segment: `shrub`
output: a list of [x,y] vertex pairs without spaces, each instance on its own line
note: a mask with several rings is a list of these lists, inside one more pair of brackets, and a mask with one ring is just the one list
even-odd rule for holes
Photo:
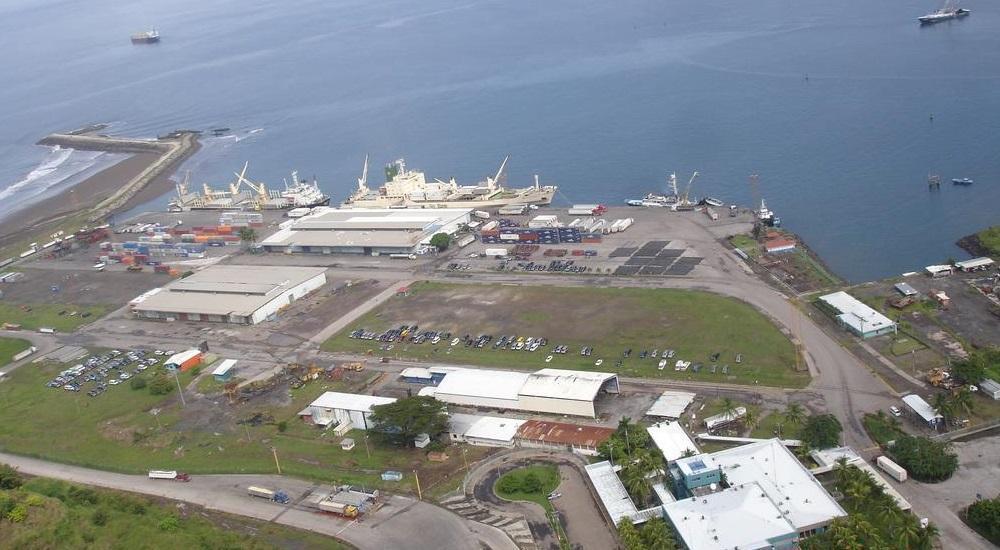
[[939,482],[950,478],[958,466],[957,455],[951,452],[947,443],[938,442],[925,437],[905,435],[897,439],[895,443],[888,451],[892,459],[908,471],[911,476],[919,481],[930,482]]
[[824,415],[812,416],[807,420],[801,432],[801,439],[808,443],[811,448],[818,449],[824,449],[836,446],[839,442],[842,427],[838,420],[833,415],[825,414]]
[[540,491],[542,488],[542,482],[538,475],[533,472],[527,472],[522,478],[520,485],[523,492],[532,493]]
[[154,376],[148,387],[151,395],[164,395],[170,393],[174,387],[174,383],[169,378],[166,374],[160,373]]
[[20,523],[24,521],[27,517],[28,513],[27,508],[24,504],[17,504],[6,514],[6,518],[10,521],[14,523]]
[[25,504],[30,507],[39,507],[45,504],[45,499],[41,495],[32,493],[27,496],[24,501]]
[[502,477],[496,487],[503,493],[512,493],[519,492],[521,488],[520,480],[511,475],[507,475]]
[[134,390],[140,390],[147,387],[147,380],[143,377],[134,377],[130,382],[130,387]]
[[4,464],[0,464],[0,489],[17,489],[23,484],[23,480],[18,471],[10,465]]
[[288,426],[288,422],[283,420],[283,421],[278,422],[277,427],[278,432],[283,433],[287,431]]
[[1000,545],[1000,497],[991,499],[981,500],[970,505],[966,511],[966,518],[969,524],[978,532],[994,544]]
[[190,371],[191,377],[195,377],[199,375],[201,371],[201,367],[195,366],[197,367],[193,367]]
[[101,526],[105,526],[109,518],[108,512],[102,508],[96,509],[91,516],[91,521],[94,525]]
[[171,515],[163,518],[158,524],[158,528],[163,531],[175,531],[179,526],[179,519],[175,516]]
[[78,504],[97,504],[99,497],[95,491],[89,488],[75,486],[71,486],[67,492],[67,501]]
[[0,494],[0,518],[5,518],[13,509],[17,504],[17,502],[14,497],[8,494]]

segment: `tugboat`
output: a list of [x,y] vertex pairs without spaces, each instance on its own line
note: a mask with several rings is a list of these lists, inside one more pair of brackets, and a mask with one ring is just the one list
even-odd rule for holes
[[951,180],[954,185],[968,186],[973,184],[974,182],[971,178],[956,178]]
[[133,44],[150,44],[159,42],[160,36],[156,28],[151,30],[132,34],[130,38]]
[[922,25],[927,25],[945,21],[964,17],[969,15],[971,11],[967,9],[955,7],[950,0],[942,8],[930,14],[917,18]]
[[767,226],[774,227],[780,227],[781,223],[780,218],[773,213],[766,205],[764,199],[762,199],[760,208],[754,212],[760,222]]

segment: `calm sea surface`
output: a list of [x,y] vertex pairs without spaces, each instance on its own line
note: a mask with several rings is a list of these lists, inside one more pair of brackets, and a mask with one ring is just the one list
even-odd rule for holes
[[[0,4],[0,207],[0,214],[48,195],[116,159],[105,155],[50,150],[32,144],[47,133],[106,121],[114,134],[149,136],[179,128],[232,127],[236,136],[208,139],[202,152],[186,166],[195,182],[224,182],[249,159],[251,177],[277,183],[293,168],[318,179],[339,200],[349,192],[368,152],[376,166],[401,156],[430,176],[474,181],[494,171],[505,154],[511,153],[510,184],[527,185],[535,173],[560,187],[559,202],[620,202],[663,188],[666,175],[675,170],[684,182],[694,169],[702,173],[692,193],[750,203],[749,173],[760,174],[760,191],[788,228],[802,235],[836,272],[854,281],[891,275],[966,254],[952,245],[957,238],[1000,221],[1000,6],[986,2],[967,3],[974,13],[965,20],[921,29],[915,19],[937,5],[909,0],[819,2],[782,0],[697,2],[619,0],[614,2],[548,1],[235,1],[7,0]],[[927,174],[975,179],[974,186],[927,192]],[[128,35],[152,26],[159,28],[164,41],[152,46],[131,46]]]

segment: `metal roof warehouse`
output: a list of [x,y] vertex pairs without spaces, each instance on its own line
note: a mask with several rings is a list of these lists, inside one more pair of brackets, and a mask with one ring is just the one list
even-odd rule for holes
[[269,252],[310,253],[384,254],[413,253],[423,244],[428,244],[431,237],[437,233],[453,234],[470,221],[471,209],[394,209],[317,207],[308,216],[283,222],[278,231],[261,242],[261,246]]
[[367,430],[371,425],[370,418],[372,407],[396,402],[395,398],[336,392],[325,392],[298,415],[308,422],[325,427],[334,424],[350,424],[353,428]]
[[214,265],[163,286],[161,291],[154,294],[147,293],[141,301],[133,302],[132,309],[138,318],[225,322],[240,324],[257,324],[326,283],[325,268],[301,267]]
[[610,373],[576,371],[556,369],[543,369],[533,373],[480,369],[456,368],[447,373],[436,388],[426,394],[434,395],[437,399],[451,404],[512,410],[521,410],[547,413],[596,417],[595,401],[601,392],[618,393],[619,389],[617,375]]
[[840,324],[859,336],[864,338],[896,332],[896,324],[887,317],[845,292],[841,291],[821,296],[820,300],[837,312],[836,317]]
[[580,454],[597,455],[597,447],[612,436],[614,429],[595,426],[591,426],[536,420],[528,420],[521,425],[517,433],[517,440],[519,445],[525,447],[535,447],[568,449]]

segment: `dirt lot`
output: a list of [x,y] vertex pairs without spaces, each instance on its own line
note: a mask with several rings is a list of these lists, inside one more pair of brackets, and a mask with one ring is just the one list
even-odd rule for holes
[[[734,300],[704,293],[658,289],[611,289],[454,285],[419,283],[408,297],[397,297],[362,318],[324,344],[324,350],[362,352],[372,349],[391,356],[512,368],[559,368],[616,371],[630,376],[683,377],[687,379],[798,387],[808,382],[808,374],[793,372],[795,350],[784,335],[753,308]],[[403,325],[419,324],[422,330],[446,331],[455,336],[492,334],[495,340],[510,334],[548,338],[548,345],[535,352],[495,350],[490,343],[481,349],[462,345],[394,343],[392,350],[376,340],[351,339],[348,334],[359,327],[378,332]],[[659,358],[639,358],[642,351],[674,349],[677,355],[669,361],[670,368],[658,369]],[[681,359],[705,363],[701,372],[674,372],[674,364]],[[711,354],[719,351],[717,373],[710,373]],[[621,366],[615,364],[628,347],[633,351]],[[580,349],[589,345],[595,349],[590,356],[581,356]],[[567,345],[567,354],[552,353],[556,345]],[[735,363],[736,352],[742,354],[742,363]],[[729,374],[721,372],[725,364]]]
[[26,278],[14,283],[5,283],[0,288],[3,292],[3,301],[22,304],[53,303],[70,303],[86,305],[103,305],[120,306],[142,293],[165,283],[170,277],[150,273],[98,272],[91,269],[71,269],[21,268]]

